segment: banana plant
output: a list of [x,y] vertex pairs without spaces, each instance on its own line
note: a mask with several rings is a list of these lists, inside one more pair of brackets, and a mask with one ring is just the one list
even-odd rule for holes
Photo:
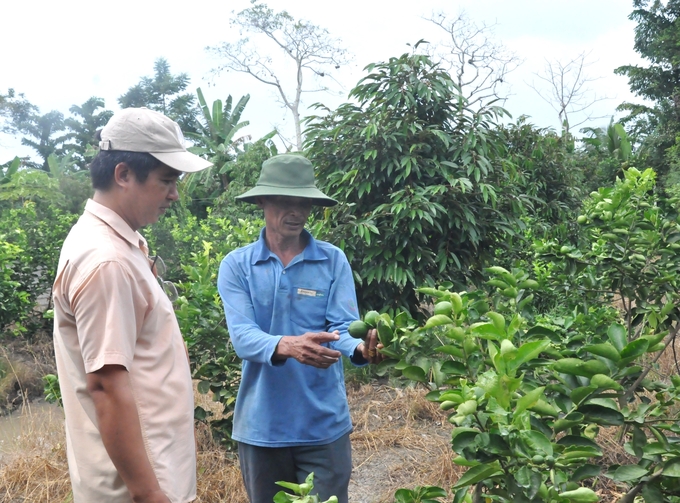
[[6,165],[7,167],[3,169],[0,169],[0,184],[6,184],[10,182],[11,178],[18,170],[21,164],[21,159],[18,157],[16,157]]
[[239,150],[248,138],[247,136],[236,137],[237,133],[243,128],[249,125],[249,121],[241,121],[241,115],[250,98],[250,95],[243,95],[232,110],[232,98],[230,94],[224,103],[219,99],[213,102],[211,111],[200,88],[196,90],[203,120],[199,120],[198,134],[187,132],[186,136],[194,141],[194,146],[188,149],[192,152],[206,158],[213,163],[212,167],[201,172],[188,175],[185,180],[185,190],[190,196],[199,184],[209,184],[210,180],[217,178],[220,185],[215,189],[218,193],[225,190],[231,180],[229,175],[232,163],[238,154]]

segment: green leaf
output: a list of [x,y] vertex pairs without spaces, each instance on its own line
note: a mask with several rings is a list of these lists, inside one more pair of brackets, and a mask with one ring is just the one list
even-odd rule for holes
[[655,483],[656,484],[645,484],[642,489],[642,495],[644,499],[645,503],[657,503],[663,501],[663,492],[659,484]]
[[490,318],[495,328],[501,333],[505,333],[505,328],[506,330],[505,324],[506,322],[504,317],[499,313],[491,311],[486,313],[486,317]]
[[591,395],[591,394],[597,390],[597,386],[590,386],[580,387],[572,390],[570,394],[570,398],[575,405],[578,405]]
[[542,417],[548,416],[549,417],[556,417],[559,415],[559,411],[553,406],[547,402],[539,399],[536,403],[527,409],[531,411]]
[[638,357],[644,354],[649,346],[649,340],[647,339],[639,338],[626,345],[620,353],[621,357],[621,361],[619,363],[619,367],[624,366]]
[[413,365],[403,369],[402,372],[403,376],[410,380],[421,382],[427,382],[427,377],[425,372],[422,368],[418,366]]
[[476,323],[470,326],[470,331],[474,334],[483,339],[495,340],[496,341],[503,339],[506,332],[498,330],[494,324],[490,322],[479,322],[481,323]]
[[605,342],[605,343],[586,346],[582,349],[585,351],[608,359],[614,362],[618,362],[621,358],[619,351],[609,342]]
[[650,472],[646,469],[638,465],[622,465],[617,468],[610,476],[613,480],[621,482],[626,482],[635,481],[645,476]]
[[197,386],[197,390],[202,394],[207,394],[210,390],[210,382],[208,381],[200,381]]
[[627,334],[626,330],[622,325],[618,324],[611,324],[608,330],[608,335],[610,342],[620,353],[627,344]]
[[444,345],[446,346],[441,346],[434,349],[434,351],[446,354],[452,356],[460,358],[464,358],[464,351],[460,347],[449,345]]
[[591,386],[592,386],[598,389],[603,389],[605,390],[610,389],[621,390],[622,386],[617,382],[608,376],[601,374],[595,374],[591,379]]
[[273,502],[276,503],[291,503],[299,500],[299,498],[298,497],[285,492],[286,491],[280,491],[274,495]]
[[662,474],[667,477],[680,478],[680,458],[674,458],[667,461],[663,469]]
[[451,442],[452,444],[452,450],[457,453],[461,453],[463,449],[464,449],[475,442],[475,440],[480,433],[478,429],[470,428],[459,427],[454,429]]
[[587,377],[589,378],[596,374],[609,374],[609,367],[602,362],[595,360],[584,361],[576,358],[566,358],[556,361],[553,365],[554,370],[561,373],[579,376]]
[[600,474],[602,467],[598,465],[590,464],[584,464],[574,471],[570,479],[574,482],[578,482],[585,479],[597,477]]
[[468,470],[456,483],[452,488],[453,490],[460,488],[470,486],[487,479],[501,475],[504,473],[498,462],[497,461],[490,463],[476,466]]
[[445,315],[438,314],[433,316],[429,318],[424,326],[425,329],[429,329],[434,327],[453,323],[452,319]]
[[543,455],[553,455],[553,448],[549,439],[542,433],[538,431],[531,430],[529,431],[519,431],[520,438],[524,441],[526,445],[534,451]]
[[555,434],[575,426],[582,424],[584,420],[584,414],[577,412],[572,412],[564,417],[555,421],[553,427]]
[[468,369],[463,363],[455,361],[448,360],[442,364],[441,368],[441,372],[445,374],[458,375],[468,375]]
[[545,387],[539,387],[529,392],[520,398],[517,402],[513,416],[513,422],[518,418],[520,414],[537,403],[539,399],[543,396]]
[[567,498],[570,502],[577,503],[594,503],[599,501],[599,498],[596,493],[592,490],[588,488],[580,487],[580,488],[573,490],[560,493],[558,496],[562,498]]
[[601,455],[602,453],[601,447],[594,441],[586,437],[578,435],[566,435],[556,442],[557,444],[565,447],[565,449],[572,447],[584,448],[593,450],[596,455]]
[[552,343],[548,340],[543,340],[526,343],[522,345],[512,359],[506,363],[510,369],[515,370],[525,363],[534,359],[541,353],[547,349]]
[[624,421],[624,417],[622,413],[611,408],[596,404],[588,403],[578,407],[578,411],[584,415],[587,422],[592,422],[600,425],[609,426],[617,426],[622,425]]
[[284,481],[276,481],[275,484],[293,491],[297,494],[300,490],[300,485],[298,484],[288,482]]
[[538,337],[546,337],[553,342],[558,343],[562,342],[560,335],[548,328],[541,326],[535,326],[528,330],[525,334],[525,339],[532,339]]

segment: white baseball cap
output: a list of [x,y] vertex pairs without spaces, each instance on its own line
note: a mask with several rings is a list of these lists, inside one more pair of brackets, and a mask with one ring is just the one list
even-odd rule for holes
[[187,151],[184,145],[184,137],[178,124],[161,113],[144,108],[127,108],[115,113],[101,132],[101,140],[98,147],[102,150],[126,151],[148,153],[167,166],[182,172],[196,172],[212,166],[211,162]]

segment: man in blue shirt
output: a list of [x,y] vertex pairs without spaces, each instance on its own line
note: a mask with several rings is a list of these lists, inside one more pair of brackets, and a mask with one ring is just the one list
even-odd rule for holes
[[343,251],[329,243],[315,240],[304,228],[313,205],[332,206],[338,203],[315,188],[313,165],[305,157],[283,153],[264,162],[257,186],[236,198],[257,205],[264,210],[265,226],[258,241],[228,254],[220,264],[218,288],[223,301],[230,335],[237,354],[243,359],[242,377],[235,408],[233,438],[238,442],[241,471],[251,503],[270,503],[280,488],[275,481],[302,482],[313,471],[315,490],[322,500],[335,494],[341,502],[348,502],[347,492],[351,471],[351,451],[349,435],[352,429],[345,389],[341,355],[347,356],[357,366],[382,360],[375,330],[370,331],[365,342],[354,338],[347,333],[348,325],[359,316],[352,272]]

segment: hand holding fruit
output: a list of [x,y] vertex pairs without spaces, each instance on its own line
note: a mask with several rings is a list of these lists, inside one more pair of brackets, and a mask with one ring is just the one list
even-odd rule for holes
[[384,345],[378,342],[378,334],[376,329],[369,329],[365,338],[364,341],[357,346],[357,351],[361,352],[363,358],[371,364],[376,364],[381,362],[386,357],[379,351]]
[[381,315],[375,311],[370,311],[365,315],[363,320],[355,320],[349,326],[348,330],[349,334],[356,338],[360,338],[365,341],[357,346],[357,351],[361,352],[363,357],[370,363],[378,363],[384,359],[384,355],[380,353],[380,349],[384,347],[385,339],[383,338],[392,339],[392,327],[391,321],[387,315]]

